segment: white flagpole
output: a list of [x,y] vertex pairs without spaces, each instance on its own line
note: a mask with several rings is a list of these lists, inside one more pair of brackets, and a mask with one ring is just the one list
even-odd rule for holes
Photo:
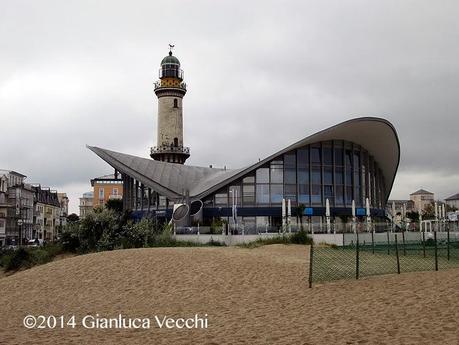
[[291,231],[291,224],[290,226],[291,218],[291,201],[292,200],[288,199],[287,206],[287,222],[289,234]]
[[285,232],[286,214],[286,205],[284,197],[282,200],[282,231]]
[[369,232],[370,230],[371,220],[370,205],[369,198],[366,198],[366,208],[367,224],[367,231]]
[[331,232],[330,225],[330,205],[328,197],[326,200],[326,217],[327,229],[327,233],[329,233]]

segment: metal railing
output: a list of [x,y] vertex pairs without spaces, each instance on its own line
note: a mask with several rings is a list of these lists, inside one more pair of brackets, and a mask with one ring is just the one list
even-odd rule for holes
[[358,279],[366,276],[419,271],[428,271],[452,268],[459,268],[459,232],[454,224],[447,224],[442,231],[424,232],[403,231],[395,233],[391,227],[384,232],[358,233],[347,233],[337,234],[338,237],[342,235],[342,246],[313,243],[310,249],[310,260],[309,285],[330,281],[345,279]]
[[170,146],[165,145],[161,146],[156,146],[151,148],[151,154],[162,153],[181,153],[188,154],[190,153],[190,149],[189,147],[179,146]]
[[185,82],[181,82],[178,86],[171,86],[161,85],[161,81],[158,81],[154,83],[154,88],[155,90],[161,88],[179,88],[185,90],[187,90],[187,86]]

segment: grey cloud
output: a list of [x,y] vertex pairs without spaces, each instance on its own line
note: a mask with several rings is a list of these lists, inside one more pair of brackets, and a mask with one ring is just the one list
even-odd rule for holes
[[[188,164],[242,167],[311,133],[356,116],[382,116],[393,122],[398,131],[402,147],[400,174],[392,194],[400,198],[419,185],[430,186],[441,198],[457,192],[457,150],[459,61],[457,14],[459,7],[456,1],[361,1],[255,1],[251,2],[177,1],[160,2],[142,1],[125,2],[109,1],[103,2],[18,1],[3,3],[0,15],[0,124],[7,127],[0,137],[0,167],[21,170],[33,181],[70,189],[74,211],[78,196],[91,177],[109,172],[109,168],[84,147],[89,144],[144,156],[155,142],[157,105],[153,87],[160,61],[167,52],[167,43],[174,43],[189,87],[184,101],[185,141],[193,151]],[[432,182],[436,175],[446,183]]]

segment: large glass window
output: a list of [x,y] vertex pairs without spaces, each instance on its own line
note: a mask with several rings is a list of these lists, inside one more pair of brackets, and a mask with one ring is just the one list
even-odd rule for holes
[[243,187],[243,203],[249,205],[251,205],[255,203],[255,186],[252,184],[244,184]]
[[320,205],[322,204],[321,191],[321,186],[319,185],[312,185],[311,190],[311,203],[314,205]]
[[348,149],[346,149],[345,152],[345,161],[346,167],[352,167],[352,150]]
[[253,176],[247,176],[243,178],[243,183],[245,184],[254,183],[255,181],[255,177]]
[[287,184],[296,184],[296,169],[285,169],[284,174],[284,182]]
[[257,184],[256,187],[256,200],[257,204],[269,204],[270,195],[269,192],[269,184]]
[[309,166],[309,151],[307,146],[306,148],[298,149],[297,152],[297,161],[298,167],[304,167]]
[[330,205],[334,205],[333,204],[334,199],[333,186],[329,185],[325,185],[324,188],[324,197],[325,199],[329,199]]
[[311,178],[312,184],[316,184],[320,185],[321,183],[321,168],[319,167],[313,167],[311,170],[312,174]]
[[332,165],[333,163],[333,153],[332,149],[331,144],[324,144],[323,149],[322,147],[323,159],[323,164],[326,165]]
[[336,206],[343,206],[344,204],[344,188],[341,184],[340,186],[336,186],[335,203]]
[[290,199],[292,205],[296,205],[297,188],[296,184],[286,184],[284,188],[284,196],[286,200]]
[[298,184],[309,184],[309,169],[305,169],[299,168],[298,173]]
[[215,194],[215,204],[221,206],[226,206],[228,202],[228,194],[223,192],[222,192]]
[[256,183],[269,183],[269,169],[267,168],[260,168],[256,170]]
[[296,168],[296,157],[295,153],[289,153],[284,155],[284,162],[285,168]]
[[335,164],[340,166],[344,165],[343,158],[343,148],[339,147],[335,147]]
[[352,172],[351,168],[347,168],[346,166],[346,175],[345,179],[347,187],[348,186],[352,186]]
[[346,198],[345,196],[346,201],[346,205],[351,206],[353,198],[353,191],[352,186],[346,186]]
[[[257,169],[254,175],[244,177],[240,186],[230,186],[229,189],[237,188],[238,194],[238,203],[241,202],[245,205],[277,205],[281,203],[282,198],[291,200],[292,205],[303,204],[309,206],[325,206],[325,199],[329,200],[331,206],[342,207],[350,207],[353,199],[358,207],[364,207],[365,197],[370,197],[372,207],[383,207],[385,192],[384,180],[381,171],[371,155],[358,145],[345,141],[336,140],[313,144],[287,153],[275,159],[263,167]],[[232,196],[227,189],[224,195],[219,195],[214,198],[221,205],[226,205],[232,201]]]
[[283,182],[283,162],[281,161],[273,161],[270,166],[271,176],[271,183],[278,183],[282,184]]
[[298,193],[298,203],[301,204],[309,205],[310,201],[310,195],[309,188],[309,184],[299,184]]
[[333,183],[333,168],[331,167],[324,167],[324,184],[332,185]]
[[283,185],[281,184],[274,184],[272,185],[271,186],[271,203],[281,203],[283,198]]
[[311,164],[321,164],[320,146],[317,147],[313,146],[312,148],[311,146]]
[[360,152],[358,151],[354,151],[354,161],[353,159],[354,166],[354,170],[356,170],[360,169]]
[[335,170],[335,183],[338,185],[343,185],[344,183],[344,169],[341,167],[336,167]]

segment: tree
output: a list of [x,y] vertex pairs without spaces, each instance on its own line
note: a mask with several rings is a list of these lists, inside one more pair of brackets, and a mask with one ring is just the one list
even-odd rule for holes
[[446,204],[446,212],[452,212],[457,211],[457,208],[454,206],[453,206]]
[[413,222],[418,222],[419,220],[419,213],[415,211],[411,211],[406,213],[406,217],[410,219]]
[[73,223],[78,222],[80,218],[79,217],[77,214],[73,213],[72,213],[67,216],[67,221],[71,223]]
[[122,199],[110,199],[105,203],[105,207],[110,210],[112,210],[119,214],[121,214],[123,211],[123,203]]
[[299,204],[299,206],[297,208],[297,217],[299,214],[300,225],[300,229],[303,230],[303,215],[306,208],[304,204]]

